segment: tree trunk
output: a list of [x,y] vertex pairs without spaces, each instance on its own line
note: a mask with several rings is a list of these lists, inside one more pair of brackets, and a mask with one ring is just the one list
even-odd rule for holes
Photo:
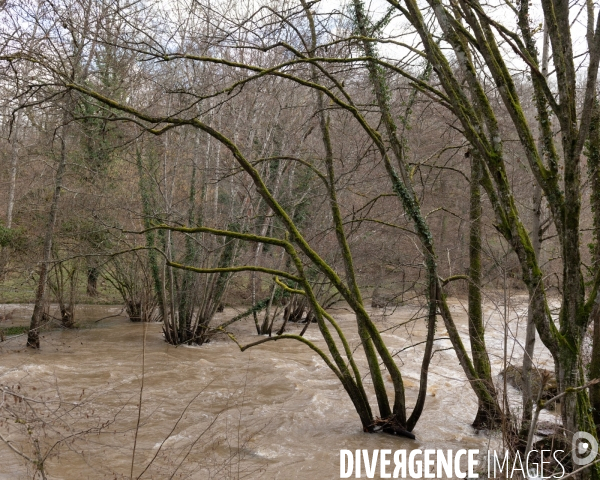
[[16,116],[12,131],[11,148],[11,161],[9,173],[9,190],[7,212],[6,223],[6,227],[10,229],[12,226],[16,192],[16,183],[18,164],[19,153],[18,146],[18,129],[20,125],[21,115],[21,111],[19,111]]
[[[155,249],[156,239],[156,234],[154,230],[148,230],[145,235],[146,246],[148,249],[148,259],[153,282],[154,290],[157,300],[160,312],[160,318],[164,320],[166,325],[169,321],[166,318],[166,308],[164,284],[161,277],[161,270],[158,262],[157,253]],[[136,160],[139,176],[139,185],[142,207],[144,228],[149,229],[152,224],[151,219],[153,214],[152,207],[152,182],[145,177],[142,159],[142,153],[140,149],[136,149]]]
[[[474,368],[480,381],[485,382],[489,391],[495,396],[495,389],[491,375],[491,368],[484,337],[485,331],[482,306],[481,258],[482,238],[482,229],[481,220],[482,212],[480,183],[482,175],[482,165],[478,156],[471,151],[470,158],[471,168],[470,191],[470,221],[469,256],[468,315],[469,335]],[[490,428],[498,424],[501,418],[493,418],[497,413],[494,403],[491,405],[479,398],[478,410],[473,424],[474,428]]]
[[[532,419],[534,399],[537,398],[538,392],[533,392],[531,379],[532,365],[532,361],[534,353],[536,337],[536,329],[534,319],[534,312],[532,306],[532,299],[530,295],[529,301],[528,314],[522,368],[523,387],[522,392],[522,411],[521,434],[522,438],[527,438],[529,427]],[[542,189],[538,182],[534,182],[533,201],[532,236],[532,245],[535,256],[539,262],[541,250],[542,236],[541,212],[542,202]],[[548,72],[549,54],[549,38],[546,26],[544,24],[541,70],[543,76],[547,77]],[[538,151],[541,158],[546,157],[543,153],[545,149],[543,136],[544,126],[540,124],[540,135],[538,141]]]
[[[17,170],[19,154],[18,149],[18,128],[20,123],[21,111],[18,111],[12,130],[11,145],[11,161],[9,171],[9,187],[8,202],[6,218],[6,228],[8,229],[12,228],[15,199]],[[4,278],[10,257],[10,251],[4,247],[0,247],[0,279]]]
[[94,297],[98,296],[97,286],[97,282],[99,277],[99,271],[97,267],[88,267],[87,272],[87,287],[86,291],[88,296]]
[[67,155],[66,146],[66,139],[69,129],[67,123],[69,119],[68,107],[63,114],[63,124],[61,128],[60,143],[60,153],[58,166],[55,178],[55,186],[46,229],[44,237],[43,258],[39,270],[39,277],[35,300],[34,310],[31,319],[27,342],[28,347],[40,349],[39,330],[42,325],[46,296],[49,268],[49,264],[52,257],[52,249],[54,230],[58,214],[58,208],[63,182],[64,173],[66,169],[66,159]]
[[[422,214],[419,203],[414,191],[405,156],[405,147],[397,134],[397,128],[390,108],[387,82],[375,60],[369,60],[367,64],[382,122],[385,128],[392,152],[398,164],[398,172],[393,166],[388,155],[386,146],[378,141],[378,148],[383,159],[385,168],[392,183],[392,187],[407,215],[411,218],[424,250],[427,273],[431,282],[436,282],[437,303],[452,343],[462,368],[479,400],[491,411],[489,418],[499,421],[503,415],[490,377],[480,378],[473,363],[469,357],[463,344],[446,301],[442,284],[438,279],[437,260],[430,228]],[[362,37],[366,39],[371,36],[368,26],[369,22],[361,0],[353,0],[356,27]],[[374,48],[372,42],[363,40],[362,47],[366,56],[373,59],[377,58],[377,53]]]
[[[592,253],[593,267],[596,271],[600,266],[600,105],[597,98],[596,101],[594,115],[590,126],[588,150],[588,174],[590,179],[591,193],[590,199],[593,215],[593,228],[594,240]],[[593,337],[592,348],[592,352],[589,375],[591,379],[600,377],[600,305],[597,301],[592,310]],[[596,428],[600,435],[600,385],[593,385],[590,389],[590,399],[592,406],[593,417]]]
[[[534,399],[537,398],[538,392],[532,391],[532,385],[531,378],[536,337],[536,329],[534,319],[534,311],[532,305],[532,299],[530,295],[529,301],[526,334],[522,365],[522,377],[523,381],[522,396],[522,414],[520,434],[521,438],[527,438],[530,424],[532,419]],[[535,255],[539,260],[541,248],[541,210],[542,194],[541,187],[536,183],[534,186],[533,203],[532,244]]]
[[61,319],[61,323],[62,327],[67,328],[75,328],[74,309],[74,304],[72,303],[64,304],[66,303],[61,303],[60,307]]

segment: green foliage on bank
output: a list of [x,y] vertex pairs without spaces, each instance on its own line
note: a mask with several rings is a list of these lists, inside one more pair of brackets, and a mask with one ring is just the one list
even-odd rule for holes
[[[23,334],[27,333],[29,331],[29,327],[27,326],[11,326],[9,327],[4,327],[0,328],[0,332],[2,332],[3,336],[7,337],[10,336]],[[0,337],[2,336],[1,334]]]
[[8,228],[0,221],[0,247],[5,248],[10,248],[14,250],[20,251],[24,251],[26,247],[26,238],[24,230],[20,228]]

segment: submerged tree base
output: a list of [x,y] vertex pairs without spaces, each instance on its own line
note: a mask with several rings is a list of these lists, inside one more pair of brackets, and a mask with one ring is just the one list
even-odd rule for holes
[[406,437],[415,440],[416,436],[410,432],[402,425],[398,421],[394,415],[392,417],[385,419],[376,418],[371,426],[370,425],[371,432],[381,432],[391,434],[393,435]]
[[502,416],[495,413],[490,409],[480,405],[477,412],[476,416],[471,426],[477,430],[491,430],[500,427],[502,423]]

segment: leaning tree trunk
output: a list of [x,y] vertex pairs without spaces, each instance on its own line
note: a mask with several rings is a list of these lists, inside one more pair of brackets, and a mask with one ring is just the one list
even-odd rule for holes
[[[406,409],[404,387],[400,371],[373,325],[364,308],[354,269],[352,256],[344,230],[342,218],[338,203],[334,178],[333,153],[329,130],[329,120],[326,115],[325,104],[322,92],[317,92],[316,97],[322,141],[325,152],[325,161],[327,169],[328,187],[328,197],[335,227],[336,240],[341,251],[345,272],[346,280],[352,293],[352,306],[356,314],[357,327],[361,342],[367,361],[381,419],[389,423],[388,427],[398,427],[404,430],[406,426]],[[353,400],[366,430],[373,429],[373,419],[371,410],[369,406],[361,411],[358,405],[366,399],[361,395],[347,391]],[[305,0],[301,0],[310,27],[311,41],[311,48],[308,53],[311,58],[316,50],[317,38],[313,15]],[[394,385],[394,404],[391,409],[377,353],[380,355]],[[313,63],[311,74],[313,81],[318,80],[318,72]],[[318,318],[322,316],[315,312]]]
[[[499,422],[503,415],[490,375],[482,378],[478,374],[476,368],[467,353],[447,304],[441,281],[439,280],[437,262],[431,231],[423,215],[409,175],[409,170],[405,156],[405,147],[400,139],[389,102],[389,89],[385,78],[376,62],[377,54],[372,42],[365,40],[371,36],[368,26],[369,22],[361,0],[353,0],[356,27],[363,39],[362,47],[368,59],[367,67],[381,117],[391,147],[391,151],[398,164],[397,172],[392,164],[385,145],[380,140],[376,142],[394,191],[406,213],[412,221],[425,253],[425,262],[430,282],[436,282],[437,304],[452,344],[463,370],[480,402],[490,409],[488,417]],[[471,340],[472,344],[478,342]],[[376,136],[371,136],[375,140]]]

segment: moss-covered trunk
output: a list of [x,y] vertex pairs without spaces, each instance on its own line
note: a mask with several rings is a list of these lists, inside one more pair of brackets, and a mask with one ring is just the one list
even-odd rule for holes
[[[373,33],[368,29],[369,22],[361,0],[353,0],[354,18],[356,27],[363,39],[361,46],[369,59],[367,67],[384,128],[398,167],[397,171],[391,163],[387,154],[387,150],[381,139],[378,144],[392,187],[406,213],[412,221],[425,253],[425,262],[429,281],[435,283],[436,301],[458,359],[480,402],[489,412],[486,418],[500,420],[502,412],[497,400],[490,374],[484,378],[479,377],[477,371],[467,353],[447,304],[442,285],[439,280],[437,262],[432,235],[421,209],[411,181],[405,156],[405,142],[398,138],[397,128],[390,108],[388,88],[384,73],[376,62],[377,54],[372,42],[366,40]],[[481,344],[481,339],[471,343]],[[483,372],[485,367],[481,366]]]
[[[147,230],[145,235],[146,245],[148,249],[148,259],[155,293],[160,311],[160,317],[165,320],[165,299],[164,284],[161,277],[161,273],[158,261],[157,252],[155,249],[156,245],[156,232],[153,230]],[[141,148],[136,150],[136,160],[139,177],[139,184],[140,196],[142,207],[144,228],[149,229],[152,225],[154,215],[153,208],[153,192],[152,183],[145,173]]]
[[[482,166],[477,154],[471,151],[470,158],[471,177],[470,182],[470,202],[469,259],[468,312],[469,336],[474,367],[480,381],[484,382],[492,397],[496,398],[494,385],[491,374],[491,368],[485,341],[485,330],[483,316],[481,287],[482,288],[481,256],[482,242],[482,212],[480,184],[482,173]],[[482,398],[479,398],[478,410],[472,426],[479,428],[484,428],[496,426],[501,419],[493,417],[497,414],[495,402],[484,402]]]

